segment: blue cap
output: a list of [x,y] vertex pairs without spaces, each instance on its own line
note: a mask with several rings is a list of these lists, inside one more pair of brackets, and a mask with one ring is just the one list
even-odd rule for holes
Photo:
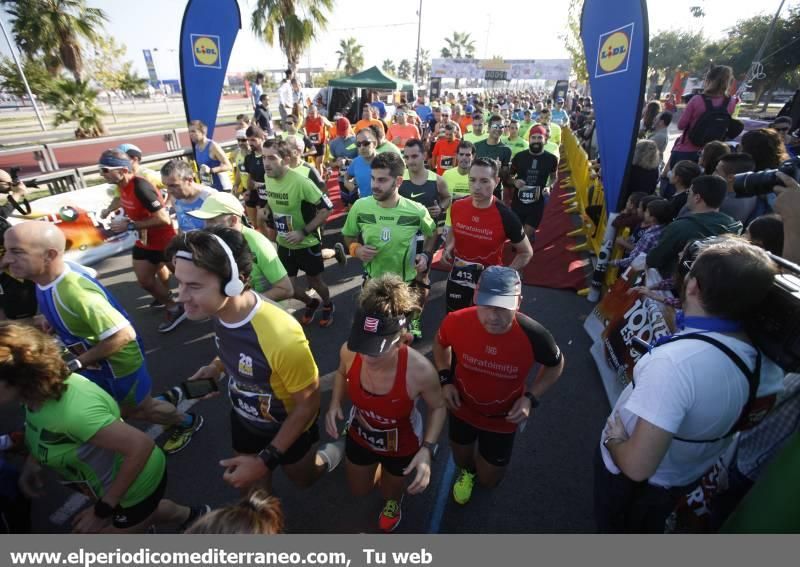
[[118,145],[117,149],[122,152],[127,154],[130,157],[136,157],[141,158],[143,154],[141,150],[138,146],[128,143]]
[[518,306],[518,301],[521,294],[521,282],[519,273],[513,268],[501,266],[490,266],[484,270],[479,279],[475,302],[479,306],[488,306],[499,307],[511,310],[516,310]]
[[471,104],[467,104],[465,107],[465,113],[473,113],[474,111],[475,110],[473,105]]

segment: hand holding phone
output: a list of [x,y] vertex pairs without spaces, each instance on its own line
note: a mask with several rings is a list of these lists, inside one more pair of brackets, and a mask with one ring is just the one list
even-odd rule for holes
[[198,379],[185,381],[180,385],[187,399],[193,399],[202,398],[210,394],[218,392],[219,390],[216,379],[212,378],[200,378]]

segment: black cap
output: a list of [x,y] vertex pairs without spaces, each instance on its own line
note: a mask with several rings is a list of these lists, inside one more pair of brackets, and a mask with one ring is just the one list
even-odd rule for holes
[[385,353],[394,345],[399,342],[401,334],[406,324],[406,316],[393,317],[365,312],[359,308],[355,315],[347,345],[350,351],[371,356],[378,356]]

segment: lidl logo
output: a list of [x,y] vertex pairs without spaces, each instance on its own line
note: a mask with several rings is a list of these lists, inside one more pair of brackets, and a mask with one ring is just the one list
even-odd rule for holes
[[200,67],[221,68],[220,53],[220,40],[219,36],[209,35],[199,35],[191,34],[191,38],[194,62],[195,67]]
[[632,23],[615,30],[600,35],[595,77],[597,78],[627,71],[629,64],[631,47],[634,28],[634,24]]

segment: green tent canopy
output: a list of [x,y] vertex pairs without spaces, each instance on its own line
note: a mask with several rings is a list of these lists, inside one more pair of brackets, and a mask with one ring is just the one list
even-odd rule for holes
[[355,74],[351,76],[329,81],[329,86],[339,88],[360,88],[397,91],[404,91],[413,90],[413,83],[405,80],[393,77],[380,69],[376,65],[370,68]]

